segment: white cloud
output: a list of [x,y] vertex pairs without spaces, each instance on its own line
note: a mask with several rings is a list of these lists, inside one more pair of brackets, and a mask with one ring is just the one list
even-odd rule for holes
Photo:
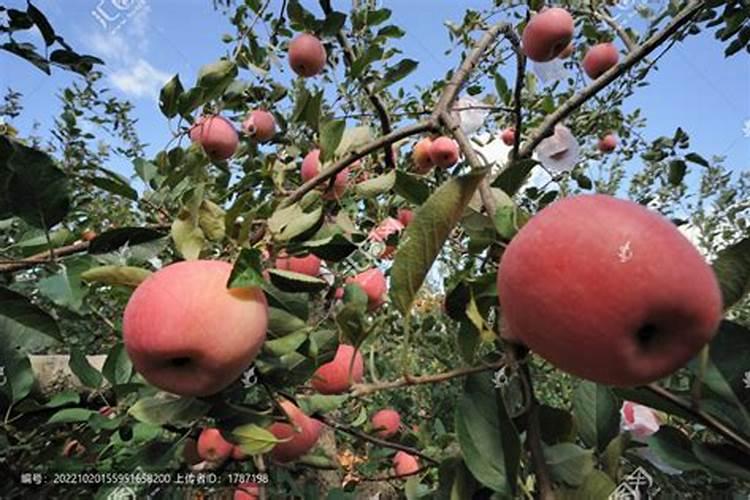
[[139,59],[132,65],[121,69],[110,74],[109,77],[114,86],[126,94],[136,97],[151,97],[156,98],[160,89],[172,75],[161,71],[154,67],[144,59]]

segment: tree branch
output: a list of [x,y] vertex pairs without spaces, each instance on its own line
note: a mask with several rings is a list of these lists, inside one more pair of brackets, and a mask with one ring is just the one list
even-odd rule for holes
[[704,424],[726,439],[742,449],[746,453],[750,454],[750,442],[709,414],[701,410],[697,409],[689,402],[673,394],[666,389],[656,384],[650,384],[643,387],[647,390],[661,398],[679,407],[694,416]]
[[592,10],[592,14],[598,19],[602,21],[613,29],[624,44],[629,52],[631,52],[637,48],[637,44],[633,40],[624,28],[613,18],[605,11],[602,9],[601,11],[597,10]]
[[529,135],[526,142],[520,150],[519,157],[524,158],[531,156],[535,148],[543,139],[551,134],[555,125],[567,117],[576,109],[613,81],[624,74],[647,56],[672,35],[683,25],[690,21],[705,5],[703,0],[693,0],[683,10],[679,12],[663,30],[655,34],[628,54],[623,60],[591,83],[580,92],[570,98],[552,113],[535,129]]
[[438,465],[439,461],[429,456],[414,448],[397,443],[384,440],[360,431],[349,426],[335,421],[325,416],[315,415],[314,417],[335,430],[346,433],[368,442],[384,447],[406,452],[406,453],[417,456],[434,465]]
[[[381,123],[381,129],[384,136],[392,132],[391,121],[383,101],[370,87],[365,81],[360,80],[360,84],[375,110]],[[349,68],[356,59],[356,54],[343,31],[339,31],[336,35],[336,39],[341,46],[344,54],[344,60]],[[386,164],[389,171],[396,168],[395,156],[392,148],[390,144],[385,146],[384,151]],[[330,15],[333,10],[329,0],[320,0],[320,4],[322,9],[326,15]]]
[[[544,455],[542,445],[539,415],[539,404],[534,392],[533,383],[528,363],[523,363],[520,367],[520,375],[524,380],[524,386],[528,389],[529,416],[527,442],[533,463],[539,491],[539,498],[542,500],[554,500],[555,496],[550,475]],[[510,349],[515,349],[512,345]]]
[[14,262],[0,265],[0,273],[12,272],[33,267],[39,264],[53,263],[53,261],[50,255],[52,253],[55,259],[62,257],[68,256],[88,250],[89,245],[89,241],[81,241],[55,249],[45,250],[42,252],[35,254],[28,258],[15,261]]
[[370,384],[354,384],[351,392],[353,396],[358,397],[368,395],[383,390],[387,390],[416,385],[433,384],[485,371],[498,369],[505,365],[505,360],[501,360],[487,365],[461,368],[452,370],[445,372],[431,375],[415,376],[410,376],[408,379],[403,377],[396,380]]

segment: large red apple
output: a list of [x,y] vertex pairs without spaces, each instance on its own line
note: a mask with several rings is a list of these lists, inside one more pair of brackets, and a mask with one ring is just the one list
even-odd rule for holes
[[314,277],[319,275],[322,260],[313,254],[310,254],[304,257],[290,257],[285,254],[281,254],[275,261],[275,267],[278,269],[285,270]]
[[532,17],[524,29],[522,36],[522,50],[528,58],[536,62],[546,62],[554,59],[565,50],[570,43],[574,33],[574,24],[572,16],[563,8],[555,7],[543,10]]
[[198,454],[202,460],[213,462],[217,462],[225,460],[232,454],[233,444],[225,440],[218,429],[214,428],[204,428],[200,434],[197,443],[197,450]]
[[616,65],[619,59],[619,54],[614,44],[608,42],[595,45],[588,50],[582,62],[584,70],[591,79],[596,79],[612,67]]
[[403,451],[398,451],[393,458],[393,464],[395,472],[397,476],[408,476],[417,473],[420,469],[419,463],[416,457]]
[[299,75],[303,77],[310,77],[319,74],[325,66],[327,56],[325,48],[318,38],[306,33],[299,35],[290,42],[288,51],[289,63],[291,68]]
[[603,195],[584,195],[560,200],[545,208],[522,228],[505,250],[498,270],[498,291],[503,314],[512,334],[536,353],[564,371],[600,383],[618,386],[633,386],[653,382],[675,371],[691,359],[714,336],[722,314],[722,300],[716,277],[701,255],[670,221],[638,204]]
[[231,157],[237,149],[239,142],[239,137],[234,127],[231,122],[225,118],[220,116],[205,116],[198,119],[190,129],[189,135],[191,140],[201,145],[207,155],[213,160],[225,160]]
[[360,352],[350,345],[340,344],[333,359],[329,362],[322,365],[315,371],[311,383],[314,388],[319,392],[323,394],[339,394],[349,390],[352,382],[357,383],[362,381],[364,369],[363,359]]
[[386,299],[387,285],[386,279],[383,273],[377,268],[372,268],[347,279],[347,283],[352,283],[358,285],[365,293],[368,297],[368,307],[371,311],[377,309],[384,304]]
[[[301,169],[301,179],[305,182],[313,178],[319,174],[321,169],[321,165],[319,160],[320,154],[320,150],[316,149],[309,152],[304,158]],[[323,196],[326,199],[337,199],[341,198],[347,187],[349,172],[348,166],[337,174],[334,181],[333,187],[326,190]],[[323,183],[326,187],[330,185],[330,180]]]
[[289,439],[286,441],[276,444],[270,453],[271,457],[278,462],[285,463],[295,460],[309,452],[319,439],[322,429],[321,422],[306,415],[296,406],[288,400],[281,400],[280,405],[294,426],[284,422],[275,422],[269,427],[269,431],[278,439]]
[[400,414],[396,410],[390,409],[383,409],[374,414],[371,419],[371,424],[377,436],[384,439],[394,436],[398,432],[401,422]]
[[218,261],[197,260],[181,262],[167,266],[151,275],[136,288],[125,309],[123,321],[123,337],[126,350],[136,370],[149,382],[160,389],[184,396],[205,396],[217,393],[235,381],[256,357],[266,337],[268,314],[265,297],[260,288],[244,288],[228,289],[226,285],[232,269],[232,264]]
[[254,110],[248,114],[243,122],[242,127],[246,134],[259,142],[265,142],[271,140],[275,134],[276,128],[274,116],[270,112],[263,110]]

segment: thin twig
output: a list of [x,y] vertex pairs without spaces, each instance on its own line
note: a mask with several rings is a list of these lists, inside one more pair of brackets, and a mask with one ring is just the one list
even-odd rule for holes
[[523,363],[520,368],[520,376],[526,381],[525,386],[528,390],[527,399],[529,406],[529,413],[527,443],[531,455],[531,459],[534,464],[534,471],[536,476],[539,492],[539,498],[542,500],[554,500],[555,496],[553,489],[549,471],[544,455],[542,445],[539,415],[539,404],[534,392],[533,384],[529,366],[529,363]]

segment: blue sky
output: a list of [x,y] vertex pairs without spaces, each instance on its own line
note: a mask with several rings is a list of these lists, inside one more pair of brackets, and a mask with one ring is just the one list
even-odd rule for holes
[[[45,12],[53,25],[77,50],[99,56],[106,61],[107,85],[118,95],[134,101],[140,137],[150,144],[149,153],[155,153],[168,142],[170,136],[167,123],[158,110],[156,95],[163,82],[177,72],[188,86],[201,65],[214,61],[226,52],[221,35],[234,32],[226,19],[212,8],[210,0],[144,0],[146,7],[123,23],[115,33],[100,23],[92,12],[99,8],[112,13],[111,0],[36,0],[36,4]],[[723,57],[724,45],[714,40],[712,33],[703,33],[675,46],[660,62],[659,70],[651,73],[649,85],[627,102],[627,109],[641,107],[649,123],[644,135],[648,139],[671,134],[680,125],[691,135],[691,148],[706,156],[727,155],[727,166],[734,170],[747,170],[750,166],[750,139],[743,134],[743,126],[750,118],[750,58],[744,52],[729,59]],[[419,68],[403,82],[405,86],[424,84],[443,75],[456,64],[457,55],[445,56],[444,51],[450,46],[444,20],[459,20],[466,8],[479,8],[491,3],[487,0],[396,0],[382,3],[393,11],[393,21],[406,29],[407,34],[399,44],[405,56],[420,61]],[[14,125],[24,134],[29,133],[33,122],[39,121],[44,134],[60,109],[56,94],[61,87],[76,77],[57,69],[50,78],[24,61],[4,52],[0,56],[0,89],[11,87],[24,93],[25,113]],[[626,0],[618,12],[626,17],[635,0]],[[334,7],[344,11],[350,4],[349,0],[333,0]],[[24,9],[25,0],[6,0],[5,4]],[[128,164],[111,165],[127,175],[133,174]],[[318,14],[317,1],[303,0],[306,6]],[[277,12],[282,1],[272,0],[270,9]],[[657,4],[662,0],[640,0]]]

